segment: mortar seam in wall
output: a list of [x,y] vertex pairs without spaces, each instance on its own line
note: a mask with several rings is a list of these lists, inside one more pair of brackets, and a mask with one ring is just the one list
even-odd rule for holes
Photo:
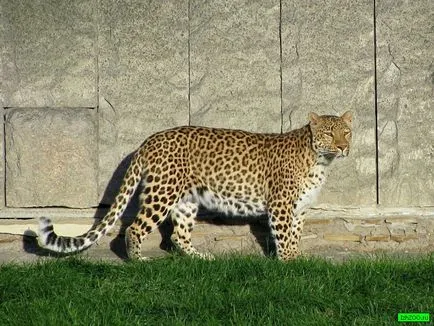
[[380,188],[379,184],[380,180],[379,167],[379,143],[378,120],[378,100],[377,77],[377,36],[376,13],[376,0],[373,0],[373,43],[374,49],[373,53],[374,59],[374,96],[375,130],[375,144],[376,148],[375,155],[376,184],[376,204],[379,205],[380,203],[380,196],[379,192]]
[[283,78],[282,73],[283,67],[283,63],[282,42],[282,0],[280,0],[279,3],[279,42],[280,62],[280,113],[280,120],[281,118],[280,125],[281,128],[280,132],[283,133]]
[[100,190],[99,192],[101,178],[100,163],[100,87],[99,89],[100,83],[99,54],[99,34],[100,30],[99,19],[100,13],[99,8],[100,2],[96,0],[95,4],[96,8],[94,16],[96,32],[94,49],[95,53],[96,77],[96,131],[96,175],[96,202],[96,206],[99,207],[100,205]]
[[2,209],[6,207],[7,203],[6,192],[6,179],[7,175],[6,166],[6,120],[6,111],[4,107],[2,108],[3,122],[3,135],[2,139],[3,145],[3,191],[2,202],[3,206]]
[[188,124],[190,127],[191,123],[191,56],[190,39],[191,35],[190,24],[191,23],[190,18],[191,20],[190,13],[190,0],[188,0],[187,16],[188,20],[188,38],[187,42],[188,62]]

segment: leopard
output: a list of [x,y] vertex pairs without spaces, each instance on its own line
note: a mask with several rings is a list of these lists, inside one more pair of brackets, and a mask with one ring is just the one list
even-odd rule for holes
[[124,212],[134,193],[139,189],[139,210],[133,222],[125,230],[125,242],[128,258],[132,260],[148,260],[140,253],[143,240],[169,217],[173,225],[172,242],[181,254],[207,259],[213,259],[213,254],[199,252],[192,244],[191,238],[199,207],[231,216],[244,216],[248,217],[266,216],[275,247],[275,257],[285,261],[294,259],[300,255],[300,242],[307,209],[313,205],[329,173],[332,161],[349,156],[352,133],[352,114],[349,110],[340,116],[330,115],[319,115],[312,112],[308,114],[308,123],[301,128],[283,133],[256,133],[240,130],[214,128],[199,126],[182,126],[158,132],[147,138],[133,154],[118,193],[105,216],[85,233],[76,237],[62,236],[55,233],[52,221],[46,217],[40,217],[38,242],[41,247],[49,251],[67,254],[80,252],[91,246],[110,231]]

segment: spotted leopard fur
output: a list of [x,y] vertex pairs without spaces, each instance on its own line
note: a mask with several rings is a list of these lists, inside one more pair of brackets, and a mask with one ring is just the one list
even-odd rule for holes
[[174,226],[172,241],[185,254],[207,258],[211,255],[199,253],[191,244],[191,235],[199,206],[229,214],[253,216],[267,214],[276,245],[277,255],[282,260],[292,259],[299,255],[299,246],[303,225],[305,209],[314,201],[326,179],[326,170],[334,159],[347,156],[350,148],[352,115],[348,111],[341,116],[320,116],[314,113],[309,114],[309,123],[302,128],[282,134],[262,134],[236,130],[217,129],[201,127],[180,127],[157,133],[149,137],[136,152],[126,173],[120,191],[106,216],[95,226],[83,235],[75,237],[58,236],[54,231],[51,221],[41,217],[39,239],[40,246],[53,251],[67,253],[80,251],[92,245],[112,228],[123,212],[138,186],[142,181],[141,204],[140,212],[126,232],[127,253],[131,259],[141,259],[141,244],[147,235],[153,231],[170,215]]

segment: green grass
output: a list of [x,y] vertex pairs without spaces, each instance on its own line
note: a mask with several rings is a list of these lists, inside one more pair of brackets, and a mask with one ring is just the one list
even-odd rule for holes
[[75,258],[62,259],[30,265],[3,265],[0,269],[0,325],[397,325],[397,312],[429,312],[433,319],[434,309],[434,255],[408,260],[377,259],[352,261],[342,264],[334,264],[320,259],[300,259],[287,263],[260,257],[229,257],[206,261],[175,256],[148,262],[117,264],[97,263]]

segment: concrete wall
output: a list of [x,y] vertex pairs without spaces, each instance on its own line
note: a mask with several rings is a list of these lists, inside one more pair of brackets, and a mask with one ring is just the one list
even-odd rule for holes
[[378,199],[381,206],[404,207],[434,206],[434,114],[432,109],[434,80],[434,3],[430,0],[405,1],[387,0],[328,0],[319,2],[296,0],[231,1],[179,0],[146,1],[106,0],[48,1],[16,1],[0,0],[0,106],[3,111],[5,128],[1,128],[0,202],[4,217],[11,208],[57,207],[88,208],[111,202],[131,153],[151,133],[174,126],[192,124],[270,132],[286,131],[304,125],[309,111],[325,114],[339,114],[351,109],[355,116],[353,151],[348,159],[336,164],[318,203],[321,208],[376,207]]

